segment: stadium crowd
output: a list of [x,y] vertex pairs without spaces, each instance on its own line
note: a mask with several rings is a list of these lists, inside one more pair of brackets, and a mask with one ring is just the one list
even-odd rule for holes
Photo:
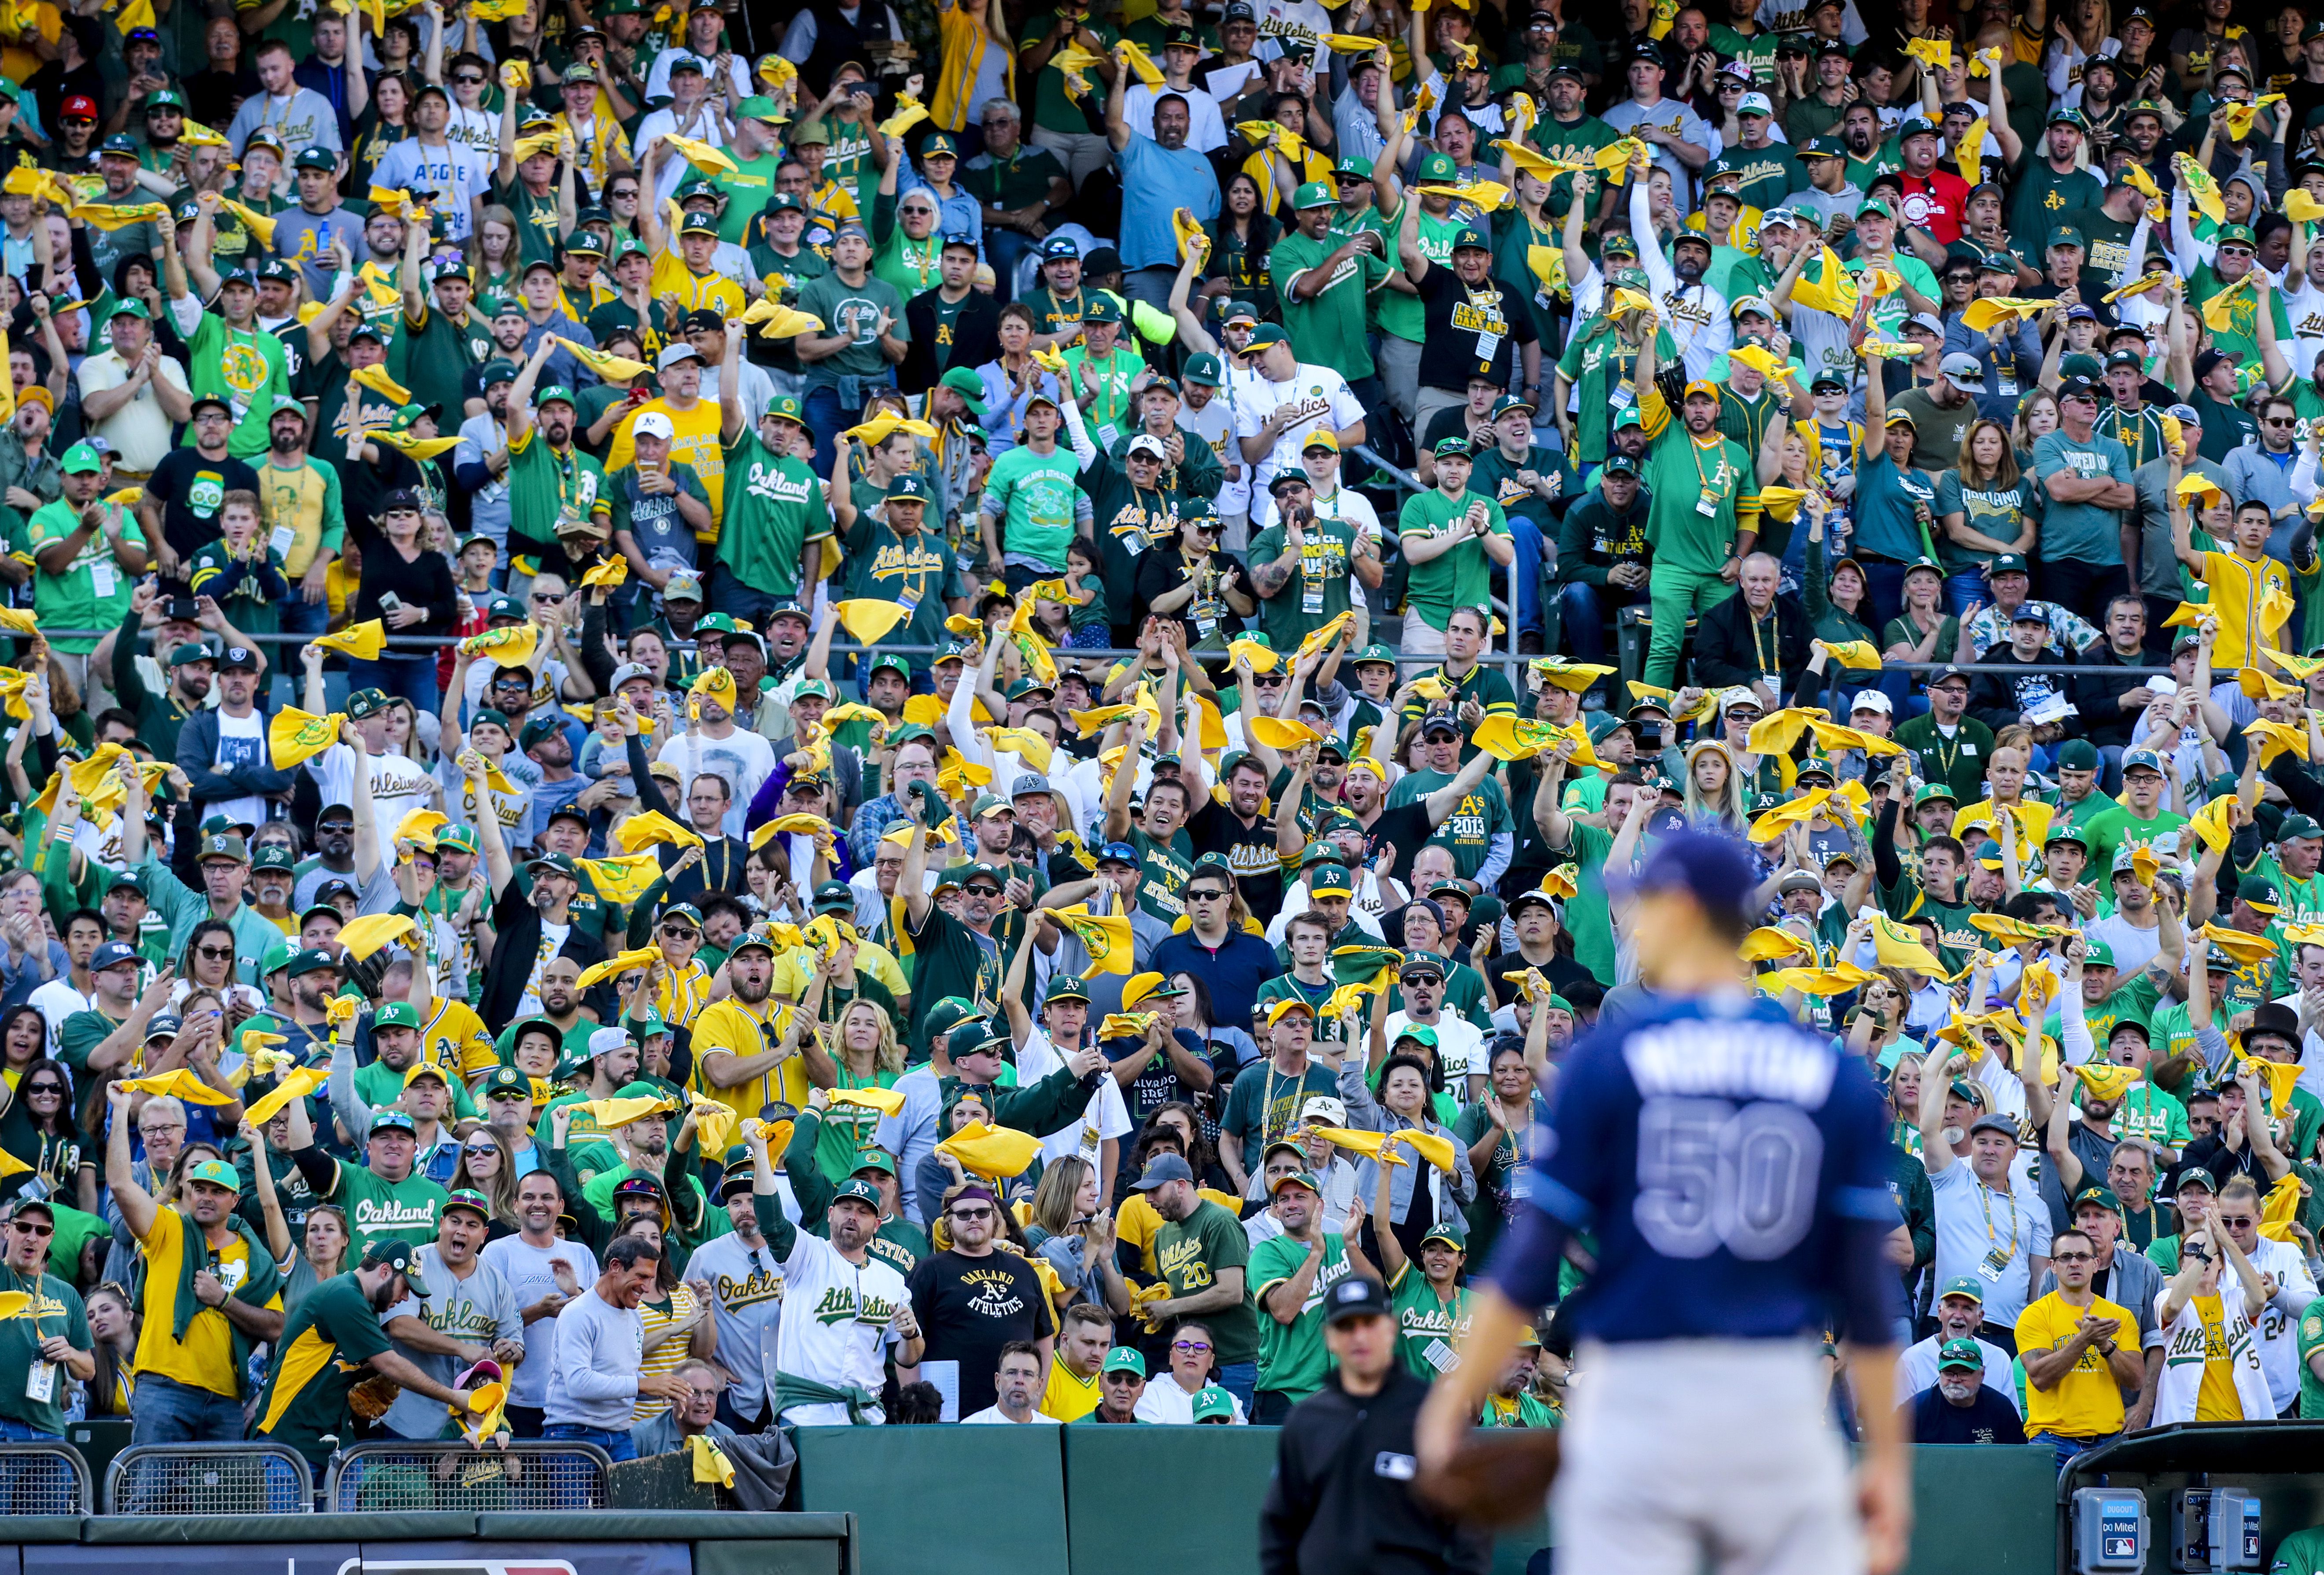
[[[1388,1319],[1410,1382],[1446,1371],[1468,1322],[1467,1276],[1522,1208],[1566,1050],[1639,989],[1626,875],[1674,829],[1722,828],[1758,850],[1756,985],[1876,1066],[1895,1116],[1894,1260],[1912,1303],[1899,1393],[1834,1403],[1907,1406],[1924,1441],[2053,1442],[2061,1460],[2131,1428],[2324,1414],[2317,1193],[2324,1101],[2324,597],[2316,539],[2324,406],[2324,22],[2300,7],[1813,4],[1348,5],[816,0],[778,20],[706,1],[10,5],[0,12],[0,291],[9,374],[0,450],[5,784],[0,784],[0,1440],[126,1417],[137,1442],[267,1438],[319,1462],[355,1439],[578,1439],[625,1459],[796,1423],[1274,1423],[1333,1384],[1337,1322]],[[1556,1427],[1575,1354],[1548,1306],[1481,1420]],[[1708,1128],[1670,1160],[1708,1198],[1740,1185]]]

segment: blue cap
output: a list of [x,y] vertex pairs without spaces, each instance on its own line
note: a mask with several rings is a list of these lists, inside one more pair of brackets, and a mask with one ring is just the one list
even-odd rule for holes
[[1695,830],[1682,830],[1664,838],[1630,883],[1633,893],[1684,892],[1710,914],[1742,918],[1749,897],[1760,880],[1757,861],[1735,838]]
[[141,954],[134,946],[121,941],[108,941],[100,944],[91,955],[89,968],[93,973],[125,963],[141,962]]
[[1110,843],[1102,845],[1096,852],[1096,862],[1117,861],[1138,867],[1142,862],[1139,853],[1134,845],[1127,843]]

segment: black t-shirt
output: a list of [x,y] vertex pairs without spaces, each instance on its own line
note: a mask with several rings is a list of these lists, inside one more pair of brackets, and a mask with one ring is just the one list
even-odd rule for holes
[[1425,801],[1384,808],[1368,831],[1364,860],[1369,866],[1384,849],[1393,849],[1397,861],[1388,873],[1391,878],[1401,880],[1406,876],[1413,854],[1426,843],[1434,829],[1426,815]]
[[2023,1444],[2025,1441],[2022,1421],[2009,1399],[1989,1386],[1981,1386],[1970,1406],[1953,1405],[1934,1386],[1918,1395],[1904,1408],[1914,1442],[1931,1444]]
[[1417,290],[1425,309],[1426,329],[1418,376],[1423,386],[1464,393],[1470,377],[1489,376],[1503,385],[1509,380],[1514,344],[1536,342],[1537,336],[1530,311],[1498,281],[1489,278],[1473,290],[1462,282],[1451,266],[1430,266]]
[[1234,871],[1241,895],[1254,917],[1264,925],[1272,919],[1281,904],[1283,887],[1274,821],[1270,815],[1262,815],[1247,829],[1232,810],[1214,798],[1194,813],[1186,826],[1196,856],[1215,852],[1225,855]]
[[181,559],[189,559],[204,547],[221,539],[222,501],[227,491],[257,491],[260,484],[255,470],[244,461],[231,456],[211,461],[191,447],[172,448],[143,484],[148,497],[162,504],[164,538]]
[[[1124,1101],[1133,1120],[1140,1125],[1163,1105],[1169,1102],[1196,1103],[1198,1094],[1185,1082],[1167,1055],[1151,1061],[1123,1090]],[[1120,1036],[1102,1043],[1102,1051],[1115,1064],[1148,1054],[1143,1040]],[[1172,1030],[1181,1047],[1208,1063],[1213,1059],[1210,1046],[1193,1032],[1183,1028]]]
[[1191,569],[1189,558],[1176,547],[1161,547],[1140,555],[1131,609],[1133,623],[1142,623],[1155,600],[1185,585],[1190,577],[1198,576],[1194,595],[1166,616],[1176,616],[1184,627],[1188,646],[1221,650],[1240,630],[1242,622],[1225,601],[1221,592],[1231,569],[1240,594],[1250,594],[1250,576],[1232,553],[1213,550],[1199,569]]
[[915,1314],[926,1340],[924,1359],[958,1362],[959,1414],[963,1418],[994,1405],[997,1396],[995,1377],[1001,1347],[1010,1340],[1037,1340],[1056,1332],[1048,1298],[1037,1274],[1019,1257],[1004,1249],[974,1258],[947,1249],[922,1257],[907,1278]]

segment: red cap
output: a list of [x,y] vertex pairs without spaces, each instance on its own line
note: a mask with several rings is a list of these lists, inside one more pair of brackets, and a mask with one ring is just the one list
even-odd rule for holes
[[82,118],[95,120],[97,115],[97,106],[95,100],[86,96],[76,96],[64,99],[60,111],[60,119]]

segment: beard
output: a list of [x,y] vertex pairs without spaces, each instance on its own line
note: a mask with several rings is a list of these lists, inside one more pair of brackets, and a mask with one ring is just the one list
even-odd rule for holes
[[770,988],[770,978],[757,978],[745,974],[735,974],[731,981],[736,998],[748,1004],[755,1005],[768,999]]
[[1680,280],[1688,284],[1699,282],[1705,271],[1703,263],[1691,255],[1684,259],[1674,262],[1674,272]]

